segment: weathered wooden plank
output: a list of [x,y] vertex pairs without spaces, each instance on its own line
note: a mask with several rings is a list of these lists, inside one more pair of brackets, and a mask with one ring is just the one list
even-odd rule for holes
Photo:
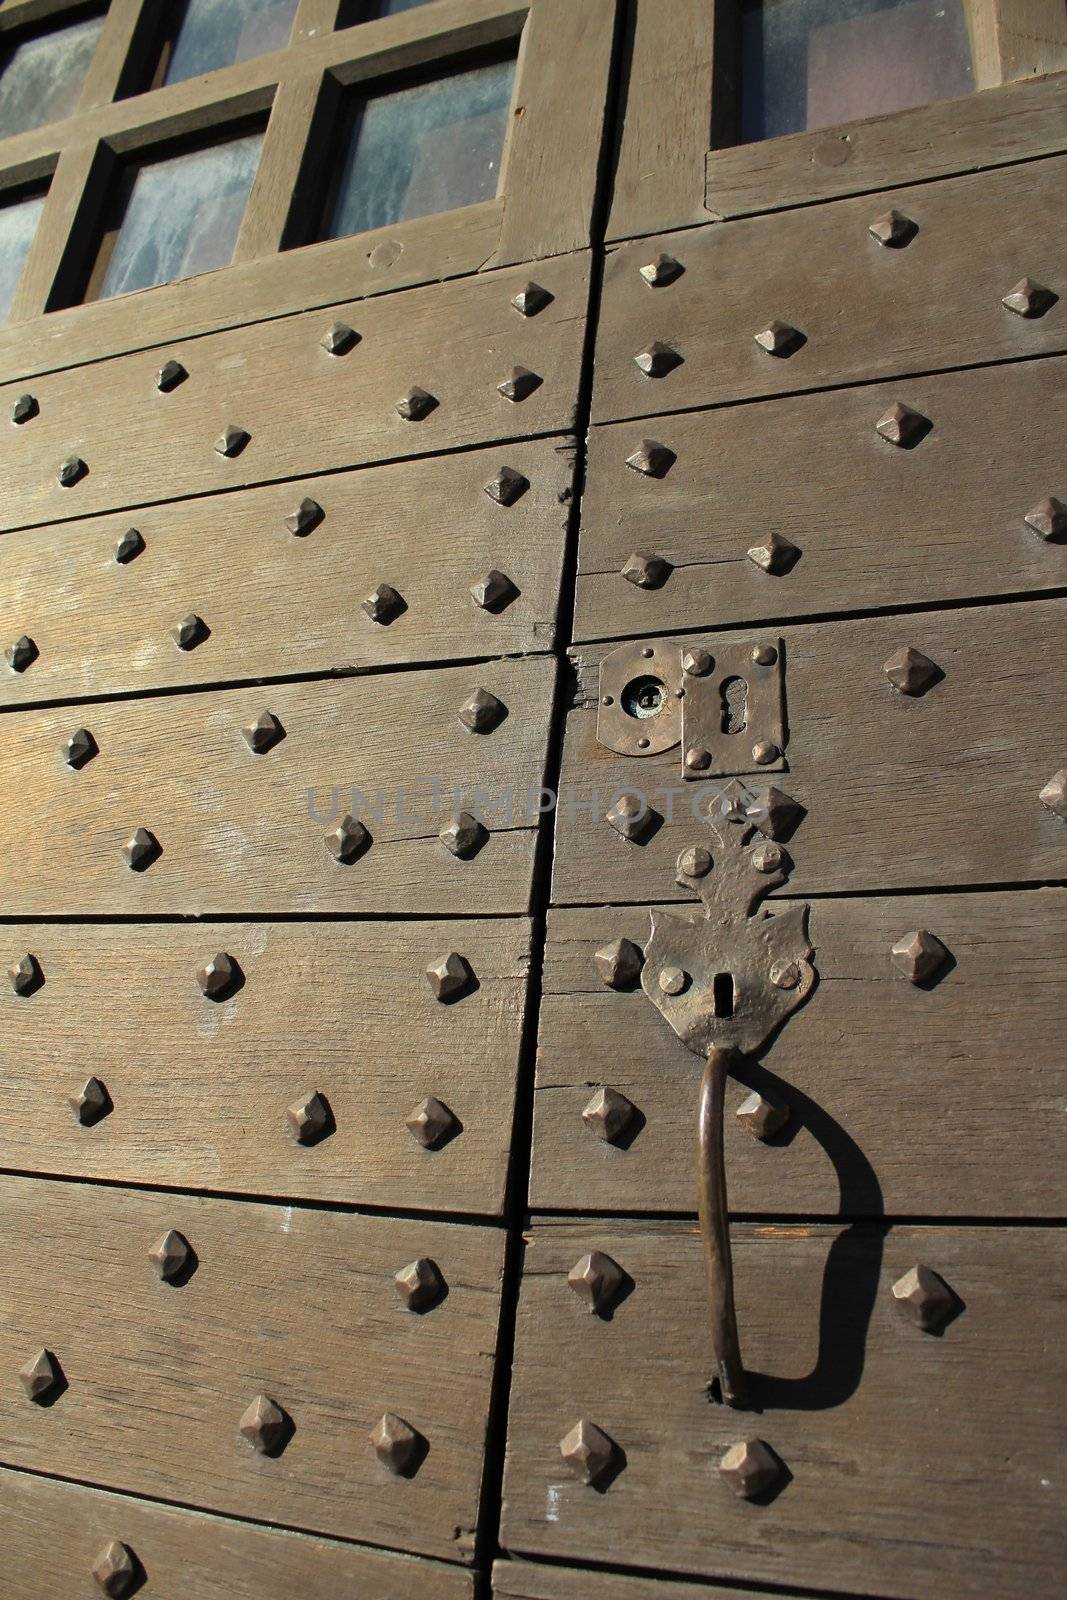
[[[0,722],[0,853],[10,866],[3,911],[17,914],[330,911],[441,914],[526,910],[538,818],[527,810],[542,780],[555,661],[541,658],[308,684],[285,684],[6,715]],[[471,859],[457,859],[438,838],[455,811],[480,812],[490,836]],[[369,830],[370,844],[348,865],[334,859],[323,840],[350,811]],[[478,688],[489,692],[508,712],[489,732],[471,732],[457,715]],[[120,849],[139,827],[155,835],[160,853],[142,870],[130,870]],[[276,717],[286,735],[264,754],[254,754],[242,732],[266,712]],[[64,762],[65,741],[81,726],[91,733],[99,753],[75,771]]]
[[[530,482],[530,489],[508,510],[482,492],[504,459],[496,448],[368,469],[29,529],[0,539],[0,641],[32,636],[40,655],[22,674],[0,667],[0,704],[11,705],[145,688],[187,686],[309,671],[358,670],[407,662],[537,652],[552,647],[572,478],[572,447],[568,441],[508,445],[506,460]],[[384,581],[404,597],[407,608],[385,626],[371,621],[361,604]],[[494,610],[476,605],[470,587],[495,569],[507,575],[514,588]],[[171,631],[193,609],[213,630],[194,651],[177,649]],[[293,536],[286,522],[309,497],[324,513],[303,536]],[[116,547],[134,524],[146,548],[129,562],[116,562]]]
[[[7,925],[3,930],[5,966],[30,953],[44,982],[27,998],[0,987],[7,1064],[0,1093],[0,1167],[122,1181],[376,1205],[490,1213],[501,1209],[507,1170],[529,947],[526,921],[201,925]],[[438,1149],[426,1150],[409,1133],[405,1119],[431,1094],[457,1117],[457,1133]],[[437,1002],[426,976],[426,968],[454,950],[465,959],[477,982],[455,1004]],[[316,1092],[327,1098],[334,1130],[314,1145],[299,1145],[286,1121],[286,1110]],[[222,949],[238,962],[244,985],[220,1003],[204,997],[195,974]],[[104,1082],[114,1110],[101,1121],[82,1127],[68,1102],[92,1075]]]
[[[647,427],[631,423],[593,429],[581,538],[575,633],[581,639],[674,628],[1005,594],[1056,587],[1067,581],[1067,546],[1039,538],[1023,519],[1051,493],[1067,498],[1060,443],[1067,421],[1067,361],[1051,359],[654,419]],[[874,426],[899,397],[931,419],[934,427],[917,448],[899,451],[878,436]],[[646,479],[625,464],[643,431],[652,432],[678,454],[664,480]],[[658,588],[637,588],[621,572],[633,551],[651,551],[672,564],[667,580]],[[773,534],[784,536],[802,553],[787,572],[771,576],[746,555]]]
[[0,1472],[0,1506],[3,1510],[5,1579],[23,1600],[45,1600],[92,1591],[91,1568],[104,1548],[116,1539],[128,1546],[145,1572],[149,1594],[159,1600],[293,1600],[336,1600],[339,1595],[370,1593],[382,1600],[424,1600],[429,1593],[444,1600],[470,1600],[473,1576],[461,1568],[378,1551],[356,1545],[251,1525],[7,1470]]
[[[1066,1238],[1060,1230],[936,1228],[737,1227],[734,1231],[734,1266],[746,1367],[753,1377],[755,1411],[744,1413],[711,1404],[705,1389],[710,1369],[700,1241],[695,1225],[578,1221],[539,1225],[530,1236],[520,1304],[502,1539],[510,1551],[616,1562],[716,1577],[923,1599],[939,1589],[965,1600],[1055,1592],[1062,1578],[1061,1519],[1054,1489],[1064,1456],[1055,1403],[1064,1379],[1062,1293]],[[890,1286],[918,1261],[941,1273],[965,1307],[937,1338],[903,1319]],[[778,1492],[759,1504],[738,1499],[717,1473],[718,1460],[731,1444],[754,1436],[764,1439],[788,1469]],[[571,1477],[557,1444],[580,1417],[599,1425],[625,1454],[622,1469],[598,1492]],[[606,1251],[628,1272],[633,1288],[608,1319],[591,1316],[567,1286],[567,1270],[591,1249]]]
[[[539,276],[555,298],[534,317],[523,318],[509,302],[522,283],[513,272],[494,273],[336,307],[333,316],[314,311],[40,377],[32,386],[40,413],[13,431],[7,466],[9,498],[2,525],[9,528],[374,461],[565,429],[573,424],[585,317],[588,257],[582,253],[554,259]],[[531,369],[544,381],[519,404],[497,392],[516,364]],[[415,385],[433,396],[437,405],[419,421],[404,420],[394,405]],[[330,354],[319,342],[335,318],[355,328],[360,340],[344,354]],[[189,376],[165,394],[156,388],[155,372],[168,359],[180,360]],[[72,456],[84,463],[83,475],[69,488],[57,481],[60,463]],[[225,455],[215,447],[231,425],[249,437]],[[0,388],[0,410],[10,410],[23,387]]]
[[[787,1128],[765,1144],[728,1116],[726,1147],[731,1207],[739,1213],[881,1215],[1062,1216],[1065,1204],[1057,1175],[1062,1152],[1056,1114],[1066,1086],[1058,1044],[1064,996],[1061,952],[1067,940],[1067,893],[930,895],[813,901],[808,924],[820,983],[810,1001],[791,1019],[760,1061],[741,1068],[750,1085],[790,1108]],[[594,966],[594,952],[621,936],[643,945],[649,934],[648,909],[606,909],[554,912],[549,921],[537,1067],[531,1204],[548,1211],[697,1210],[692,1157],[700,1063],[674,1035],[638,987],[620,993],[605,987]],[[909,984],[890,960],[891,945],[917,927],[932,930],[952,952],[955,965],[934,989]],[[626,1094],[644,1118],[633,1141],[616,1147],[594,1138],[580,1116],[596,1088],[604,1084]],[[749,1091],[734,1080],[727,1093],[730,1113]]]
[[[472,1557],[496,1331],[503,1234],[496,1230],[6,1178],[0,1182],[3,1216],[0,1357],[11,1375],[43,1347],[57,1357],[68,1386],[51,1406],[34,1406],[16,1380],[0,1396],[0,1454],[6,1464],[59,1473],[99,1485],[463,1561]],[[368,1433],[387,1411],[405,1419],[428,1443],[413,1477],[394,1476],[376,1455]],[[258,1455],[238,1430],[243,1412],[259,1393],[272,1398],[291,1418],[294,1432],[280,1456]],[[400,1301],[392,1277],[419,1256],[435,1260],[449,1292],[431,1311],[415,1315]],[[197,1269],[182,1287],[160,1280],[147,1253],[169,1228],[181,1233],[196,1254]]]
[[[722,1600],[722,1590],[701,1585],[640,1578],[519,1561],[498,1560],[493,1567],[493,1594],[515,1600]],[[731,1589],[730,1593],[738,1600],[761,1600],[756,1591]]]
[[[781,640],[785,665],[788,773],[752,767],[745,781],[754,789],[773,781],[805,806],[808,813],[788,849],[794,861],[790,894],[1055,881],[1065,877],[1067,828],[1037,797],[1062,765],[1063,607],[1055,600],[1037,599],[1016,604],[803,625],[753,634],[752,641]],[[581,651],[565,743],[556,839],[554,898],[559,905],[687,898],[675,884],[676,856],[706,831],[692,810],[718,795],[722,780],[683,781],[680,748],[641,758],[616,755],[596,743],[599,662],[609,647],[597,646]],[[944,676],[921,696],[904,696],[891,686],[883,663],[910,646],[935,661]],[[603,818],[618,793],[642,794],[664,821],[640,843],[627,842]],[[709,633],[670,641],[674,645],[736,640],[739,635]]]
[[[637,241],[608,255],[597,351],[594,420],[601,421],[850,382],[1062,351],[1067,345],[1067,300],[1061,298],[1040,316],[1022,317],[1005,308],[1001,299],[1025,276],[1055,290],[1066,245],[1067,156],[888,192]],[[869,234],[869,225],[895,207],[919,230],[904,248],[885,247]],[[769,353],[754,338],[776,320],[803,334],[805,342],[786,356]],[[672,282],[651,290],[638,271],[662,251],[677,259],[686,269]],[[653,342],[669,347],[681,361],[660,377],[645,375],[634,359]]]
[[964,0],[971,43],[976,87],[984,88],[1026,77],[1057,72],[1067,66],[1067,14],[1058,0]]

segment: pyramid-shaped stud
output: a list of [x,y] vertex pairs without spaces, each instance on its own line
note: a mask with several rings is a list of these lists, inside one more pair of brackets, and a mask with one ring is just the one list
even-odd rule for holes
[[105,1085],[99,1078],[93,1076],[88,1079],[77,1094],[70,1097],[69,1102],[80,1124],[87,1127],[92,1126],[108,1115],[113,1108],[111,1098]]
[[149,1259],[155,1267],[161,1281],[171,1282],[180,1277],[192,1258],[192,1251],[188,1242],[180,1232],[172,1229],[163,1234],[155,1243],[148,1252]]
[[502,506],[511,507],[529,488],[529,480],[517,470],[505,465],[500,468],[493,478],[483,486],[485,494]]
[[285,729],[276,715],[266,709],[250,724],[243,727],[240,732],[253,753],[259,755],[266,753],[285,738]]
[[662,586],[673,571],[670,561],[652,552],[639,551],[631,554],[621,569],[621,574],[631,585],[644,590],[653,590]]
[[144,539],[139,530],[135,528],[130,528],[125,532],[117,543],[115,549],[115,559],[118,564],[125,565],[132,561],[143,552],[146,547]]
[[883,670],[890,682],[901,694],[911,697],[919,697],[942,676],[941,669],[927,656],[913,647],[905,647],[898,651],[884,663]]
[[432,962],[426,969],[426,977],[435,996],[439,1001],[446,1001],[454,998],[465,991],[470,983],[472,975],[470,967],[463,956],[453,951]]
[[612,1144],[617,1143],[631,1125],[638,1110],[628,1098],[608,1085],[597,1090],[582,1112],[583,1121],[593,1134],[604,1142]]
[[768,1141],[784,1128],[789,1120],[790,1113],[788,1105],[769,1099],[754,1091],[740,1103],[736,1113],[737,1120],[754,1137],[762,1142]]
[[219,951],[196,972],[197,983],[205,997],[216,1001],[225,998],[235,986],[241,976],[241,969],[235,958],[227,952]]
[[1026,276],[1013,286],[1000,302],[1009,310],[1022,317],[1032,319],[1041,317],[1055,304],[1058,297],[1053,291]]
[[292,1432],[290,1421],[283,1409],[267,1395],[260,1394],[248,1406],[239,1421],[239,1431],[257,1453],[269,1456],[279,1454]]
[[957,1297],[941,1277],[930,1268],[918,1263],[892,1285],[892,1295],[897,1306],[904,1317],[926,1332],[935,1332],[960,1305]]
[[70,487],[76,485],[88,472],[88,466],[80,457],[73,455],[65,459],[60,465],[57,475],[58,483],[64,487]]
[[771,321],[753,335],[754,340],[760,348],[770,355],[781,358],[787,358],[796,352],[806,341],[805,337],[796,327],[776,319]]
[[12,410],[11,419],[14,424],[21,425],[36,417],[39,413],[39,405],[35,397],[29,393],[24,393],[15,400]]
[[897,209],[892,209],[878,217],[868,225],[868,233],[882,245],[889,248],[903,248],[914,238],[918,231],[917,224]]
[[6,648],[4,654],[8,665],[13,672],[20,673],[26,671],[38,657],[39,651],[33,639],[24,634],[14,641],[14,643]]
[[744,809],[744,820],[755,825],[766,837],[776,840],[789,837],[805,813],[805,807],[780,789],[772,786],[755,793]]
[[398,590],[388,583],[381,583],[361,603],[361,607],[371,621],[380,626],[388,626],[407,609],[406,603]]
[[417,386],[413,386],[396,402],[395,409],[402,419],[409,421],[420,421],[429,415],[440,404],[434,395]]
[[604,984],[613,989],[620,990],[633,986],[639,978],[644,962],[644,951],[632,941],[626,938],[620,938],[598,949],[594,955],[594,962],[598,973]]
[[439,1303],[445,1292],[446,1286],[442,1275],[436,1263],[431,1258],[417,1258],[394,1275],[394,1284],[398,1297],[406,1308],[414,1312],[424,1312]]
[[182,363],[175,359],[170,359],[159,368],[156,375],[156,388],[165,394],[171,392],[187,379],[188,373]]
[[911,448],[921,440],[931,427],[930,419],[911,407],[897,400],[881,417],[876,424],[876,432],[886,441],[900,448]]
[[550,292],[533,281],[528,281],[521,290],[512,297],[510,303],[519,314],[528,318],[536,315],[548,305],[554,298]]
[[518,595],[517,587],[507,575],[494,568],[473,583],[469,591],[476,604],[482,609],[492,612],[500,611]]
[[781,1462],[761,1439],[750,1439],[731,1446],[723,1455],[719,1464],[719,1473],[726,1484],[741,1498],[751,1500],[766,1492],[779,1480],[782,1470]]
[[601,1314],[611,1307],[625,1279],[625,1273],[615,1260],[603,1252],[593,1251],[581,1257],[569,1271],[567,1281],[569,1286],[592,1314]]
[[327,329],[319,341],[323,349],[333,356],[341,356],[351,350],[359,340],[359,336],[353,328],[341,321],[334,321]]
[[126,864],[132,871],[139,872],[146,870],[157,858],[161,853],[159,841],[151,831],[139,826],[121,847],[121,853]]
[[1043,806],[1067,822],[1067,767],[1052,776],[1040,791],[1038,797]]
[[221,456],[231,458],[237,457],[250,441],[251,436],[249,432],[238,426],[229,424],[215,442],[214,449]]
[[1054,496],[1048,496],[1025,515],[1024,522],[1045,541],[1059,540],[1067,536],[1067,505]]
[[800,558],[802,551],[785,536],[773,531],[759,545],[749,548],[746,553],[749,560],[762,570],[773,576],[779,576],[787,574]]
[[415,1470],[424,1452],[425,1440],[408,1422],[393,1413],[385,1413],[374,1426],[369,1436],[378,1459],[392,1474],[399,1476],[407,1476]]
[[301,1145],[310,1146],[321,1140],[333,1127],[332,1111],[327,1100],[318,1090],[287,1106],[286,1121],[293,1138]]
[[626,459],[626,464],[636,472],[658,479],[664,477],[676,459],[675,453],[668,447],[654,440],[642,439],[637,447]]
[[323,507],[311,497],[304,497],[294,511],[285,518],[285,526],[290,533],[298,537],[304,537],[320,524],[324,517]]
[[439,835],[440,841],[451,854],[461,860],[470,858],[477,853],[488,837],[488,830],[477,818],[467,812],[460,812],[442,829]]
[[927,930],[919,929],[908,933],[893,944],[891,954],[894,964],[912,984],[919,985],[928,983],[942,971],[950,959],[950,953],[941,940]]
[[543,379],[537,374],[523,366],[514,366],[509,374],[497,387],[500,394],[507,400],[517,403],[526,399],[542,385]]
[[406,1125],[413,1138],[425,1149],[435,1149],[445,1142],[458,1128],[458,1120],[448,1106],[433,1096],[429,1096],[420,1101],[405,1120]]
[[683,363],[683,357],[672,347],[659,341],[655,341],[641,349],[633,358],[636,366],[646,376],[661,379]]
[[338,826],[325,836],[326,849],[340,863],[348,865],[355,861],[368,845],[370,838],[369,832],[364,825],[349,813],[341,821]]
[[642,797],[631,794],[625,794],[618,797],[605,815],[605,820],[629,843],[640,843],[653,827],[657,815]]
[[13,992],[21,998],[29,998],[44,984],[44,976],[37,958],[31,953],[25,953],[8,970],[8,976]]
[[62,1374],[58,1363],[49,1351],[42,1348],[28,1361],[19,1370],[18,1376],[25,1392],[30,1400],[40,1404],[47,1400],[62,1383]]
[[108,1600],[124,1600],[133,1593],[140,1575],[140,1564],[131,1548],[118,1540],[111,1540],[99,1553],[90,1571],[95,1581]]
[[695,845],[684,848],[679,854],[676,860],[676,882],[681,886],[687,888],[691,886],[691,880],[703,878],[712,870],[714,863],[711,852],[703,846]]
[[667,253],[659,253],[649,262],[639,268],[639,275],[648,286],[654,288],[665,287],[674,282],[685,270],[679,261]]
[[498,698],[485,688],[480,687],[471,693],[461,706],[457,714],[459,720],[469,731],[480,734],[486,734],[496,728],[504,716],[506,708]]
[[172,632],[172,638],[179,649],[186,652],[196,649],[209,635],[209,630],[201,617],[194,613],[189,613]]
[[564,1436],[559,1445],[560,1454],[576,1478],[585,1485],[594,1485],[602,1478],[615,1460],[616,1448],[612,1439],[594,1423],[582,1419]]

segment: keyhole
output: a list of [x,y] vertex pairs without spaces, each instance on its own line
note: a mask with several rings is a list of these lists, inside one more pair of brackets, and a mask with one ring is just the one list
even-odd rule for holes
[[733,1017],[734,1011],[734,981],[732,973],[718,973],[713,980],[713,1013],[717,1018],[728,1019]]
[[721,686],[721,731],[725,734],[738,734],[743,732],[747,725],[747,711],[748,683],[741,677],[731,677],[724,680]]
[[661,680],[651,676],[645,676],[633,680],[624,687],[621,700],[624,711],[631,717],[641,720],[645,720],[655,717],[664,707],[667,697],[666,687]]

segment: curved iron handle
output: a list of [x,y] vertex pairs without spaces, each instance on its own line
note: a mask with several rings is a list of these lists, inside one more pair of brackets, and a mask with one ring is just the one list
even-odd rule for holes
[[726,1079],[739,1058],[735,1049],[712,1046],[707,1054],[700,1090],[697,1130],[698,1207],[706,1274],[710,1331],[723,1403],[740,1409],[747,1405],[747,1387],[740,1347],[734,1298],[724,1153],[724,1112]]

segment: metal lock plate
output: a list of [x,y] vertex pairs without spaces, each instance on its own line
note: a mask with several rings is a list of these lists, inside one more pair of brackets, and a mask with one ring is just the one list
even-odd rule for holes
[[627,644],[605,656],[601,664],[597,730],[597,741],[608,749],[626,756],[649,756],[663,753],[681,741],[683,677],[680,648],[672,641]]

